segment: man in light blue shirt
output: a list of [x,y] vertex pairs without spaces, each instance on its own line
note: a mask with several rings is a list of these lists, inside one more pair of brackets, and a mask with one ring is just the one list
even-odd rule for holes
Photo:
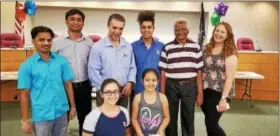
[[[129,43],[123,38],[121,36],[123,30],[125,25],[125,20],[123,16],[119,14],[112,14],[109,18],[107,24],[109,32],[108,36],[100,40],[92,47],[89,59],[89,63],[88,68],[89,78],[93,85],[99,90],[103,81],[108,78],[113,78],[117,80],[120,84],[122,88],[122,96],[118,103],[120,105],[127,108],[128,104],[128,99],[130,95],[133,83],[135,83],[136,69],[133,51],[130,43]],[[97,92],[97,101],[96,99],[97,106],[101,106],[102,102],[99,92]]]
[[[74,100],[72,85],[70,80],[74,78],[73,73],[68,63],[64,57],[50,51],[52,45],[52,41],[54,34],[52,30],[46,27],[42,26],[38,26],[33,28],[31,32],[32,41],[36,49],[36,53],[30,57],[20,66],[18,74],[18,85],[17,87],[20,91],[20,98],[22,118],[21,122],[22,124],[22,129],[24,133],[33,133],[33,129],[36,136],[66,136],[68,120],[68,110],[69,112],[69,118],[72,119],[76,116],[76,108]],[[33,126],[28,116],[29,106],[29,102],[31,103],[32,113],[32,118]],[[69,100],[71,108],[69,108],[68,100]]]
[[[133,88],[133,95],[137,95],[136,94],[144,91],[144,88],[142,82],[142,74],[145,69],[150,68],[156,69],[156,70],[160,76],[160,71],[158,66],[161,52],[164,45],[163,43],[153,38],[154,26],[155,18],[154,20],[155,14],[155,13],[151,11],[143,11],[138,14],[138,18],[137,21],[139,22],[141,35],[140,39],[132,43],[133,50],[135,57],[136,67],[137,65],[136,83]],[[158,83],[157,89],[159,92],[159,85]]]

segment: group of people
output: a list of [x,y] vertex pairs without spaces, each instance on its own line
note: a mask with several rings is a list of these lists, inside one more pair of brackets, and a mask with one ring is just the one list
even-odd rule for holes
[[[205,45],[203,49],[196,43],[188,38],[190,29],[186,19],[179,19],[174,22],[174,29],[175,39],[165,45],[152,35],[155,29],[155,13],[151,11],[141,11],[138,15],[138,20],[141,36],[137,41],[130,43],[121,37],[126,22],[124,17],[120,14],[111,14],[107,23],[108,35],[94,44],[91,39],[82,34],[85,18],[84,13],[78,9],[71,9],[65,13],[65,22],[68,28],[67,35],[54,38],[54,33],[50,28],[43,26],[36,26],[31,30],[32,42],[36,49],[35,53],[20,66],[18,74],[18,88],[20,92],[21,114],[22,132],[27,133],[33,133],[37,136],[66,136],[68,122],[77,116],[79,123],[79,135],[86,136],[128,136],[132,135],[143,136],[155,135],[160,136],[178,136],[177,121],[180,100],[182,136],[195,136],[194,118],[195,103],[200,106],[205,116],[205,123],[208,136],[226,136],[219,124],[219,120],[224,112],[228,109],[227,105],[234,94],[235,87],[234,82],[234,76],[237,66],[237,51],[231,26],[225,22],[219,23],[214,29],[209,43]],[[96,97],[96,108],[92,110],[91,91],[93,86],[97,88]],[[32,122],[29,118],[29,103],[31,103]]]

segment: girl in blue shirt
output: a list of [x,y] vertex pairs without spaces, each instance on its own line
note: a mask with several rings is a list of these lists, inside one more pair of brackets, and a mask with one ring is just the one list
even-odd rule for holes
[[104,80],[101,86],[101,96],[103,99],[103,104],[99,107],[96,108],[89,113],[86,117],[83,127],[83,136],[93,136],[91,135],[98,136],[130,136],[130,132],[128,128],[130,124],[130,121],[128,111],[123,107],[116,105],[116,104],[120,97],[120,88],[119,83],[115,80],[110,78],[105,80]]

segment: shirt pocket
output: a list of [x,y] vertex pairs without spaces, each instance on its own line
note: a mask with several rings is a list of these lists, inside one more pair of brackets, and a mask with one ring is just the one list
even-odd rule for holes
[[51,65],[50,74],[49,72],[50,80],[60,85],[63,85],[63,78],[62,80],[63,76],[63,72],[62,65],[59,63],[54,63]]
[[120,59],[121,57],[122,64],[125,69],[129,69],[129,68],[131,64],[131,53],[127,51],[121,51],[119,55]]
[[36,71],[35,69],[33,73],[32,74],[33,79],[32,82],[32,87],[33,87],[31,91],[40,91],[42,88],[46,83],[46,79],[47,75],[45,71],[40,71],[38,68]]
[[196,63],[197,57],[196,53],[192,52],[188,52],[186,57],[189,57],[191,59],[188,61],[195,63]]
[[75,49],[75,45],[73,44],[69,44],[63,47],[64,48],[59,49],[58,54],[66,57],[67,60],[69,60],[73,58],[75,54],[74,53],[76,52],[73,52],[77,49]]
[[158,65],[160,60],[160,54],[153,54],[151,57],[151,58],[153,62],[149,62],[152,63],[153,63]]

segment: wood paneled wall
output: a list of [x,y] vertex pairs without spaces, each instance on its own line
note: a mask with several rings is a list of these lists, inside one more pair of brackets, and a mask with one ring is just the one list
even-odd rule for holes
[[[238,54],[238,71],[251,71],[262,75],[266,78],[263,80],[253,80],[252,83],[252,98],[256,100],[264,100],[275,101],[279,101],[279,54],[277,53],[245,53],[243,52]],[[243,80],[236,80],[236,94],[235,98],[241,98],[243,93],[244,93],[244,86],[243,86],[237,83],[240,82],[246,82]],[[244,98],[248,98],[245,95]]]
[[[238,58],[238,71],[251,71],[255,72],[264,76],[266,78],[263,80],[253,80],[252,93],[252,98],[256,100],[260,100],[279,101],[279,58],[278,53],[239,53]],[[25,59],[33,54],[35,50],[27,50],[27,56],[24,50],[1,50],[1,71],[17,71],[20,65]],[[1,101],[14,101],[17,96],[18,92],[16,88],[17,82],[15,81],[11,81],[1,85]],[[246,82],[243,80],[236,80],[236,94],[235,98],[240,99],[244,91],[244,87],[237,82]],[[247,98],[246,96],[243,98]]]
[[[4,71],[18,71],[19,68],[22,62],[23,62],[30,56],[34,53],[34,50],[28,50],[26,51],[22,49],[12,49],[8,50],[1,50],[1,72]],[[4,102],[9,101],[17,101],[19,98],[19,93],[17,90],[17,81],[1,81],[1,97],[0,101]]]

